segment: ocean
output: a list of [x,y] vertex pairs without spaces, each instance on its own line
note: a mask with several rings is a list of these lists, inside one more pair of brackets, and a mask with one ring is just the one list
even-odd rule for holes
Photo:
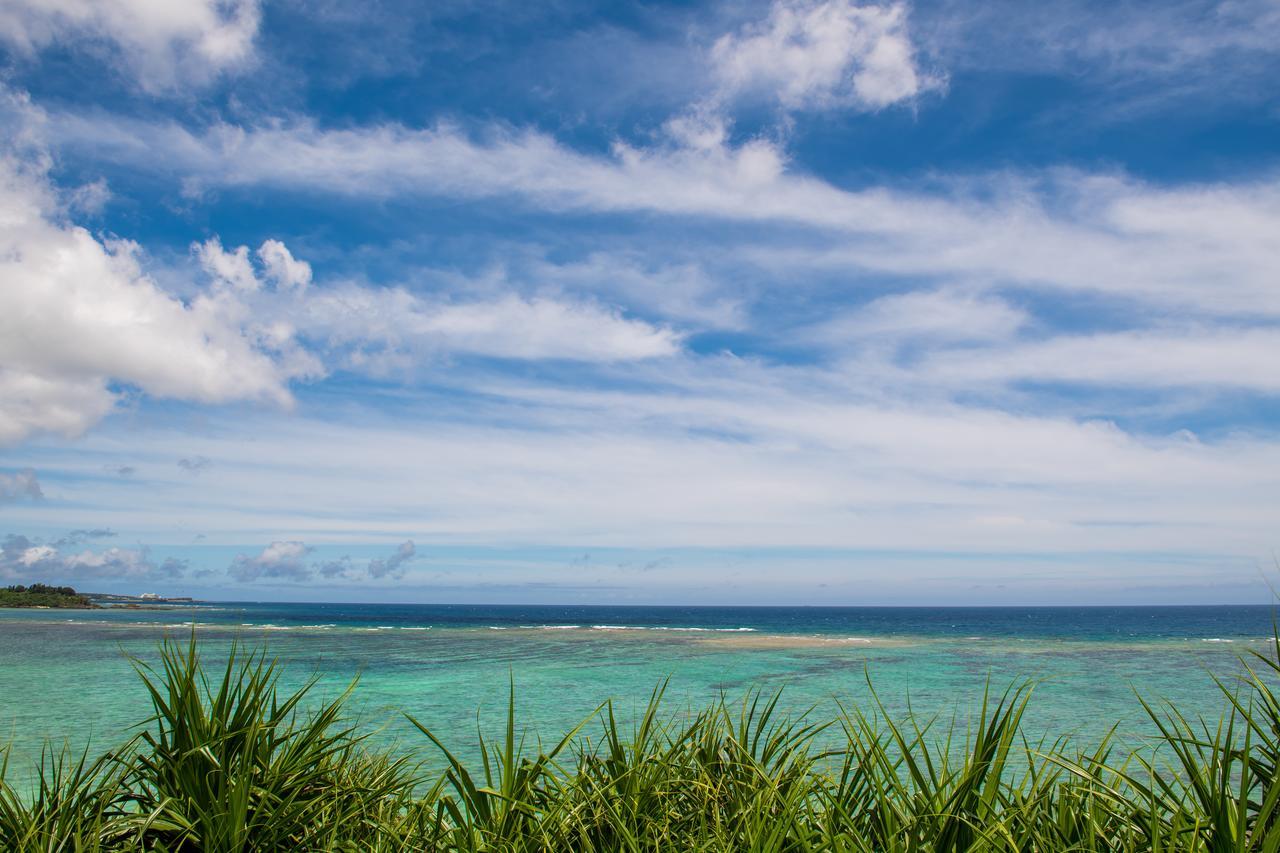
[[510,686],[514,682],[519,723],[544,740],[555,740],[609,698],[624,718],[642,708],[655,688],[666,681],[668,709],[677,714],[723,695],[735,702],[752,690],[783,691],[782,707],[794,713],[830,714],[839,704],[871,707],[873,690],[889,713],[955,720],[963,727],[989,683],[996,692],[1027,679],[1036,682],[1025,731],[1033,738],[1067,736],[1084,748],[1114,728],[1124,749],[1140,748],[1152,729],[1138,701],[1171,702],[1186,716],[1218,717],[1226,704],[1214,678],[1231,683],[1249,651],[1269,652],[1275,612],[1272,606],[1032,608],[822,608],[296,604],[235,602],[150,610],[109,609],[90,611],[0,610],[0,740],[11,743],[10,780],[27,778],[45,743],[105,749],[124,741],[147,716],[150,706],[133,664],[155,662],[157,645],[166,636],[186,641],[194,624],[203,651],[215,665],[234,641],[279,658],[286,687],[316,676],[316,699],[335,695],[359,678],[350,709],[375,743],[410,748],[427,746],[403,717],[410,713],[463,755],[472,751],[478,727],[489,733],[503,725]]

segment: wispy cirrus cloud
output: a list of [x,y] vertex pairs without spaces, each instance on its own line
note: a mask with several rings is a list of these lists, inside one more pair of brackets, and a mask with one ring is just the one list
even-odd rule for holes
[[0,504],[25,500],[38,501],[44,499],[43,491],[35,471],[29,468],[10,473],[0,472]]
[[957,343],[1009,339],[1033,320],[1028,312],[995,295],[976,289],[945,288],[937,290],[917,290],[878,297],[865,305],[797,331],[806,341],[836,348],[844,348],[893,342],[925,343],[929,347]]
[[[547,210],[617,214],[652,213],[730,223],[799,227],[813,231],[810,239],[749,249],[760,265],[834,266],[905,276],[927,275],[997,285],[1085,292],[1213,313],[1280,315],[1280,298],[1273,279],[1280,249],[1270,237],[1280,225],[1280,183],[1265,177],[1249,181],[1159,187],[1122,175],[1063,170],[960,176],[930,187],[842,187],[792,167],[779,144],[758,137],[735,144],[712,124],[705,134],[682,125],[669,141],[642,148],[619,142],[606,157],[576,151],[539,132],[493,129],[476,137],[448,124],[420,130],[395,124],[331,131],[309,124],[246,128],[216,126],[197,132],[182,127],[60,117],[51,120],[61,141],[78,152],[147,170],[162,162],[174,175],[220,187],[273,187],[367,199],[413,196],[471,198],[513,197]],[[156,148],[169,154],[160,160],[151,155]]]
[[117,535],[115,531],[105,528],[96,528],[94,529],[80,529],[72,530],[53,542],[52,545],[59,548],[75,545],[80,545],[89,542],[113,538]]
[[611,362],[672,356],[680,350],[681,336],[673,330],[622,316],[619,311],[588,302],[568,302],[554,298],[505,295],[482,301],[454,301],[424,298],[403,288],[339,286],[311,298],[292,315],[304,333],[337,350],[335,354],[343,366],[383,373],[398,366],[406,369],[439,354],[457,353],[521,360],[563,359],[590,362]]
[[[1184,432],[1141,436],[1104,419],[1005,411],[912,395],[850,394],[851,381],[842,374],[728,361],[661,382],[652,374],[629,390],[539,385],[469,375],[473,394],[449,409],[425,400],[406,423],[357,415],[338,421],[318,415],[256,423],[252,443],[224,425],[198,441],[201,452],[218,461],[219,479],[182,499],[110,480],[95,485],[93,506],[46,509],[47,519],[83,518],[107,527],[126,522],[157,537],[198,513],[214,542],[244,542],[245,530],[281,530],[297,540],[329,545],[377,540],[599,546],[894,548],[909,543],[938,551],[1151,550],[1156,529],[1159,548],[1210,554],[1258,554],[1270,547],[1280,449],[1264,435],[1239,434],[1206,439]],[[192,446],[189,433],[152,430],[147,439],[152,447]],[[1088,520],[1132,518],[1138,513],[1146,527],[1081,527]],[[85,439],[85,452],[114,443],[110,434]],[[126,512],[116,491],[126,489],[132,502]]]
[[218,73],[243,67],[252,61],[261,14],[259,0],[184,0],[159,4],[139,0],[9,0],[0,11],[0,40],[29,55],[53,45],[70,43],[90,53],[105,47],[110,60],[146,91],[170,91],[184,84],[205,82]]
[[[930,27],[918,34],[928,46],[950,62],[966,67],[1008,68],[1058,74],[1067,70],[1097,78],[1132,77],[1175,81],[1165,94],[1185,93],[1188,83],[1200,84],[1202,74],[1235,83],[1247,63],[1256,74],[1258,58],[1277,54],[1277,37],[1280,33],[1280,12],[1270,0],[1173,0],[1163,5],[1158,15],[1140,4],[1100,4],[1072,0],[1048,7],[1032,8],[1016,2],[992,2],[980,6],[948,1],[935,8]],[[1231,98],[1242,93],[1224,90],[1223,95]]]
[[1188,388],[1246,390],[1268,395],[1280,394],[1280,379],[1271,366],[1280,355],[1280,328],[1187,327],[1089,334],[1064,334],[1044,340],[1030,340],[1002,347],[978,347],[965,351],[939,350],[928,355],[918,369],[921,376],[942,384],[963,385],[1025,381],[1078,383],[1093,386],[1151,389]]

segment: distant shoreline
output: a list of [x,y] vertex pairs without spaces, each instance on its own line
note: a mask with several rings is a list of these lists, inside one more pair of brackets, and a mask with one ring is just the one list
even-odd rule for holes
[[142,595],[138,596],[119,594],[86,592],[80,594],[91,601],[97,603],[153,605],[157,604],[186,605],[201,603],[190,597],[166,597],[150,595]]
[[151,594],[138,596],[104,593],[82,593],[70,587],[55,587],[37,583],[29,586],[18,585],[0,588],[0,609],[90,610],[95,609],[165,610],[177,607],[195,606],[201,603],[190,597],[163,597]]
[[0,588],[0,607],[14,609],[72,609],[76,610],[97,609],[97,605],[71,587],[57,587],[40,584],[33,584],[29,586],[18,585]]

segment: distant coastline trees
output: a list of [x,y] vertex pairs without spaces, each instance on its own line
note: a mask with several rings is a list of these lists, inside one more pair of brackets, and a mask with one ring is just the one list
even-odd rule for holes
[[87,597],[77,592],[74,588],[65,586],[53,586],[37,583],[29,585],[14,585],[0,589],[0,607],[38,607],[85,609],[95,607]]

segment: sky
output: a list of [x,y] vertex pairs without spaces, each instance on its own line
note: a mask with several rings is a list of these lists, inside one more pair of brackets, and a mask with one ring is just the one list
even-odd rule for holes
[[851,0],[518,3],[507,0],[0,0],[0,581],[234,600],[664,604],[1180,604],[1269,602],[1280,571],[1280,1],[855,3]]

